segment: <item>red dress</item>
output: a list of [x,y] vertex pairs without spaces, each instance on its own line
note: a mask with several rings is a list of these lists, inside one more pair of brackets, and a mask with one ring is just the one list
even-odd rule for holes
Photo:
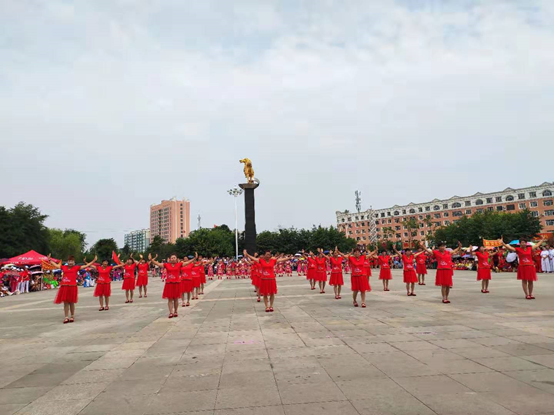
[[427,273],[426,263],[427,259],[427,256],[424,252],[416,257],[416,271],[418,275],[426,275]]
[[434,250],[433,253],[437,261],[437,268],[435,284],[437,286],[447,286],[452,287],[453,283],[453,274],[452,261],[450,252],[446,251],[442,252],[439,250]]
[[274,294],[277,294],[277,286],[275,277],[274,268],[276,261],[275,259],[271,259],[268,261],[262,258],[259,262],[261,270],[260,295],[267,296]]
[[60,287],[58,291],[54,302],[55,304],[68,303],[77,303],[78,299],[77,276],[78,272],[82,267],[75,265],[71,267],[69,266],[62,266],[61,269],[63,272],[63,276],[61,282]]
[[177,263],[164,263],[164,268],[167,273],[165,284],[162,296],[162,298],[167,299],[177,299],[181,297],[180,282],[180,273],[182,266],[181,262]]
[[307,258],[308,263],[308,267],[306,275],[308,280],[316,279],[316,273],[317,265],[316,260],[310,257]]
[[260,266],[258,262],[254,262],[251,267],[251,273],[252,283],[255,287],[259,287],[261,279],[260,278]]
[[136,264],[134,263],[130,265],[125,265],[124,270],[125,268],[124,277],[124,281],[122,285],[122,290],[134,290],[135,288],[135,274]]
[[147,286],[148,284],[148,273],[149,265],[148,263],[140,264],[139,262],[138,267],[138,276],[136,281],[136,285],[140,287],[141,286]]
[[191,273],[192,272],[193,264],[189,264],[181,267],[181,280],[180,285],[181,293],[189,293],[193,291],[193,281]]
[[340,286],[344,285],[342,266],[343,258],[339,256],[340,257],[331,257],[330,261],[331,263],[331,274],[329,284],[334,287],[335,285]]
[[519,265],[517,273],[517,280],[533,281],[537,281],[537,275],[532,256],[532,247],[526,247],[525,249],[519,248],[515,248],[518,255],[519,261]]
[[327,281],[326,262],[326,258],[324,257],[319,257],[315,259],[316,265],[317,266],[315,274],[315,280],[318,281]]
[[200,266],[199,271],[200,269],[200,280],[201,284],[205,284],[207,283],[206,279],[206,275],[205,266],[203,262]]
[[391,280],[392,276],[390,266],[390,256],[386,255],[384,256],[379,256],[378,259],[379,264],[380,268],[380,272],[379,279],[382,280]]
[[194,288],[199,288],[201,285],[201,268],[203,268],[203,265],[194,264],[192,268],[190,273],[192,277],[192,283]]
[[478,259],[477,278],[478,281],[483,280],[491,280],[491,269],[489,261],[489,256],[488,252],[482,253],[476,250],[475,255]]
[[402,255],[403,269],[404,269],[403,276],[404,283],[417,283],[418,281],[417,275],[414,269],[414,255],[407,256],[404,254]]
[[367,291],[371,291],[371,288],[364,270],[364,265],[366,261],[365,257],[361,256],[357,258],[353,256],[349,256],[349,263],[351,267],[351,287],[352,291],[359,291],[363,292]]
[[371,262],[369,258],[365,258],[364,256],[365,259],[363,268],[364,274],[366,277],[370,277],[372,276],[371,267]]
[[94,293],[95,298],[100,296],[109,297],[111,296],[111,279],[110,274],[113,268],[112,266],[108,266],[105,268],[101,266],[97,268],[98,275],[97,284]]

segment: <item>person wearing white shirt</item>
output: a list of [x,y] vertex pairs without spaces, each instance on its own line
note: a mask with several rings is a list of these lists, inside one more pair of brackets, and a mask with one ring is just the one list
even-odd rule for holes
[[548,247],[549,253],[549,258],[550,266],[549,271],[550,273],[554,273],[554,247],[550,246]]
[[542,247],[541,254],[541,265],[543,273],[549,273],[551,272],[551,268],[550,253],[547,247]]

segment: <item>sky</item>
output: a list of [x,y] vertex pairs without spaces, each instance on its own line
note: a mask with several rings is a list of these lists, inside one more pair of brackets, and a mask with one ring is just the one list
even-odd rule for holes
[[[354,190],[362,191],[362,209],[375,208],[533,185],[552,180],[554,139],[554,1],[384,0],[303,1],[237,0],[233,1],[127,0],[72,1],[66,0],[1,0],[0,13],[0,205],[11,207],[21,201],[40,207],[50,227],[77,229],[86,233],[89,246],[101,238],[112,237],[122,245],[124,232],[149,227],[149,205],[174,197],[190,199],[193,230],[200,214],[203,228],[224,223],[234,227],[234,202],[226,191],[244,180],[239,158],[250,158],[261,185],[256,191],[257,231],[336,224],[335,211],[355,208]],[[239,200],[239,230],[244,228],[243,200]]]

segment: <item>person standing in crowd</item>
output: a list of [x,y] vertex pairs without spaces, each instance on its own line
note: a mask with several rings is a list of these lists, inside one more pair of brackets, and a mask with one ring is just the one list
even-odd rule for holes
[[[189,264],[181,267],[181,278],[180,283],[181,293],[182,307],[190,306],[190,302],[192,294],[194,290],[194,285],[192,275],[192,269],[194,266],[194,262]],[[185,303],[185,294],[187,298]]]
[[534,247],[528,246],[528,242],[526,238],[519,238],[519,247],[515,248],[503,242],[503,237],[500,240],[505,248],[513,253],[517,254],[519,261],[519,266],[517,270],[517,279],[522,281],[522,286],[526,299],[531,300],[536,299],[533,295],[534,285],[534,281],[537,281],[537,277],[532,256],[533,251],[539,249],[545,239],[541,239]]
[[179,298],[181,298],[181,289],[180,278],[181,268],[194,262],[197,257],[197,253],[194,259],[187,261],[185,260],[179,261],[176,255],[172,254],[169,259],[169,262],[165,263],[161,263],[152,258],[151,254],[149,254],[149,261],[154,264],[167,271],[167,276],[165,282],[162,298],[168,300],[169,319],[170,318],[178,317]]
[[143,289],[144,291],[144,297],[147,298],[148,273],[151,264],[149,260],[148,262],[144,259],[142,254],[140,254],[140,259],[137,266],[138,268],[138,274],[136,282],[136,286],[138,287],[139,291],[139,298],[143,298]]
[[344,257],[339,253],[338,248],[334,248],[333,255],[330,259],[331,267],[331,274],[330,278],[329,285],[333,286],[335,295],[335,299],[341,299],[341,290],[344,283],[342,265]]
[[133,254],[130,254],[130,256],[127,260],[124,266],[124,272],[122,288],[125,292],[126,299],[125,303],[133,303],[133,299],[135,287],[135,272],[138,261],[133,259]]
[[102,262],[101,266],[97,266],[93,263],[91,266],[91,268],[96,270],[98,274],[96,288],[95,286],[94,297],[98,297],[100,306],[99,311],[109,311],[109,301],[111,294],[111,273],[113,269],[124,267],[124,264],[120,264],[115,266],[109,266],[109,262],[106,258]]
[[382,250],[378,258],[378,261],[380,270],[379,275],[379,279],[382,280],[383,286],[383,291],[390,291],[389,287],[389,281],[392,280],[392,275],[390,267],[391,256],[384,250]]
[[192,277],[193,289],[193,293],[192,300],[199,300],[198,294],[199,296],[202,284],[201,270],[204,266],[203,262],[200,257],[196,257],[196,259],[193,258],[193,265],[191,269],[190,274]]
[[52,260],[51,255],[48,255],[48,261],[54,269],[60,269],[63,273],[60,287],[58,290],[54,303],[59,304],[64,303],[64,312],[65,318],[62,324],[73,323],[75,320],[75,305],[78,301],[77,275],[80,270],[90,267],[97,260],[96,256],[91,262],[81,266],[75,264],[75,260],[73,256],[68,257],[67,265],[62,265],[62,260],[58,263]]
[[437,268],[435,281],[435,285],[441,287],[442,301],[445,304],[449,304],[450,300],[448,299],[451,287],[453,286],[453,271],[452,256],[461,253],[462,246],[460,242],[458,242],[458,247],[450,252],[446,248],[446,243],[441,241],[438,245],[438,249],[426,249],[428,253],[436,258],[437,262]]
[[315,279],[318,283],[320,290],[320,294],[325,294],[325,286],[327,281],[326,262],[326,257],[322,249],[318,247],[318,254],[315,258],[316,266]]
[[367,260],[366,255],[362,255],[359,247],[356,247],[350,254],[346,255],[339,252],[339,254],[346,258],[349,261],[351,269],[351,287],[354,307],[358,307],[357,298],[360,292],[362,304],[361,303],[362,308],[366,308],[365,298],[366,300],[366,292],[370,292],[371,288],[364,266]]
[[416,271],[418,278],[418,285],[425,285],[425,277],[427,274],[427,253],[421,246],[418,248],[418,252],[416,256]]
[[550,254],[548,248],[549,247],[542,247],[540,252],[541,258],[541,267],[543,272],[546,273],[550,273],[552,272],[549,255],[550,257]]
[[310,283],[311,290],[315,290],[316,277],[317,263],[313,254],[313,253],[306,254],[305,251],[302,251],[303,256],[306,257],[308,266],[307,267],[307,271],[306,276]]
[[491,266],[489,260],[489,253],[485,249],[483,245],[474,248],[471,244],[468,249],[468,254],[473,255],[477,262],[477,281],[481,281],[481,293],[489,293],[488,289],[491,278]]
[[29,292],[29,282],[31,274],[29,270],[27,265],[22,271],[21,273],[19,286],[18,291],[19,289],[20,294],[27,293]]
[[550,273],[554,273],[554,246],[548,246],[549,255],[550,269]]
[[414,255],[412,252],[411,248],[405,249],[403,254],[395,248],[394,249],[397,255],[402,259],[403,267],[403,282],[406,284],[407,296],[416,296],[415,291],[415,283],[418,282],[418,277],[414,268],[414,260],[417,261],[418,256],[426,256],[424,251],[420,250]]
[[270,251],[266,251],[264,255],[259,258],[251,255],[245,250],[243,252],[244,257],[248,258],[253,262],[259,264],[261,269],[260,294],[264,297],[265,311],[268,312],[273,312],[274,310],[273,306],[275,297],[277,293],[277,287],[275,275],[275,265],[287,261],[291,258],[287,256],[279,257],[273,257]]

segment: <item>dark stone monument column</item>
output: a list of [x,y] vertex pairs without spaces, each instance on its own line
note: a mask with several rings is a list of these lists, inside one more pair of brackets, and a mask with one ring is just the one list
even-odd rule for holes
[[254,255],[256,251],[256,239],[257,233],[256,233],[255,210],[255,200],[254,191],[260,184],[255,182],[253,183],[247,183],[239,184],[239,187],[243,189],[245,193],[245,248],[250,255]]

